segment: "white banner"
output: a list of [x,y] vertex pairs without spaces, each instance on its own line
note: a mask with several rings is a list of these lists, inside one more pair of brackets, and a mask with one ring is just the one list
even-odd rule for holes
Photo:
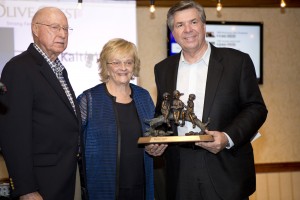
[[77,9],[77,1],[70,2],[68,1],[26,1],[0,0],[0,73],[6,62],[13,56],[17,55],[24,51],[33,41],[31,34],[31,21],[34,14],[39,8],[47,6],[52,6],[60,8],[66,15],[69,21],[69,26],[74,29],[69,36],[69,41],[68,48],[58,57],[67,69],[71,83],[74,89],[76,95],[78,95],[83,91],[100,83],[100,78],[98,74],[98,65],[96,62],[104,44],[109,40],[113,38],[123,38],[137,44],[136,17],[136,5],[135,1],[104,1],[98,0],[97,3],[86,3],[84,0],[81,9]]

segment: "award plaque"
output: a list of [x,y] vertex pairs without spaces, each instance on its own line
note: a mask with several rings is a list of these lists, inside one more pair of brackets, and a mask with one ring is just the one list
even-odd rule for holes
[[213,137],[210,135],[191,135],[189,136],[158,136],[154,137],[150,136],[146,137],[140,137],[138,140],[138,144],[157,143],[175,143],[190,142],[209,141],[213,141]]
[[[209,141],[213,141],[213,136],[205,134],[205,130],[208,130],[208,127],[210,119],[205,123],[202,123],[197,117],[194,112],[194,101],[196,97],[194,94],[190,94],[186,105],[179,99],[183,94],[176,90],[173,93],[173,98],[171,104],[170,97],[170,93],[163,93],[163,99],[161,107],[161,111],[162,115],[152,119],[146,121],[150,127],[148,131],[144,135],[146,136],[138,138],[138,144],[157,143],[175,143],[190,142]],[[168,130],[171,126],[171,124],[177,126],[184,126],[186,121],[192,123],[193,128],[199,127],[201,131],[197,132],[191,131],[185,134],[185,136],[173,136],[173,132]],[[163,126],[167,128],[157,128]]]

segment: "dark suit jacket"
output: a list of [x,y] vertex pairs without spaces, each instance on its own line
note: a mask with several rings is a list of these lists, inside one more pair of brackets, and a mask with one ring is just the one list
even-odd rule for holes
[[10,60],[3,69],[1,81],[6,85],[8,92],[0,97],[3,104],[7,107],[7,111],[4,115],[0,115],[0,142],[10,177],[13,197],[36,191],[39,191],[45,200],[74,200],[78,145],[78,140],[80,129],[80,114],[74,93],[68,80],[66,71],[63,72],[70,89],[72,90],[73,99],[77,110],[77,117],[66,95],[57,78],[48,64],[45,60],[36,50],[31,43],[26,51]]
[[[250,195],[255,191],[255,173],[253,151],[250,140],[266,120],[267,110],[257,83],[254,66],[249,56],[246,54],[236,50],[224,48],[217,48],[211,45],[211,54],[208,69],[203,116],[202,121],[206,122],[210,117],[211,121],[208,129],[227,133],[234,142],[234,147],[229,150],[225,149],[217,154],[212,154],[207,151],[205,157],[207,169],[216,190],[219,195],[227,200],[238,200]],[[157,100],[156,113],[160,113],[162,98],[164,92],[169,92],[171,95],[176,88],[177,76],[180,54],[177,54],[162,61],[155,66],[155,77],[157,88]],[[168,194],[174,193],[176,185],[178,169],[179,155],[177,151],[178,147],[171,147],[166,153],[167,176],[168,176],[167,182]],[[195,103],[198,102],[196,97]]]

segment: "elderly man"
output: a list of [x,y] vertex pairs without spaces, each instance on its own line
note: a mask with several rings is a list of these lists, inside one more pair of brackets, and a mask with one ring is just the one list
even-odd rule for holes
[[52,7],[46,7],[37,11],[33,18],[31,27],[34,43],[29,46],[27,50],[11,59],[5,66],[2,73],[1,82],[6,85],[8,92],[0,97],[1,102],[6,106],[7,111],[4,115],[0,115],[0,143],[9,173],[12,196],[17,197],[21,200],[74,200],[78,145],[78,138],[80,130],[80,114],[74,93],[68,79],[66,70],[57,57],[66,49],[68,42],[68,37],[70,29],[65,14],[59,9]]

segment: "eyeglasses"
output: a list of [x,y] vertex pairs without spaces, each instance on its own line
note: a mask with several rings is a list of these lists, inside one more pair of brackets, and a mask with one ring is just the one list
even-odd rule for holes
[[51,25],[40,23],[34,23],[40,25],[48,26],[53,33],[57,33],[61,31],[59,30],[63,29],[64,32],[68,34],[72,32],[73,30],[72,28],[68,27],[61,26],[57,24],[49,24]]
[[107,64],[109,64],[113,66],[114,67],[121,67],[122,65],[122,64],[126,67],[132,67],[134,65],[134,61],[130,60],[128,61],[117,61],[107,62]]

